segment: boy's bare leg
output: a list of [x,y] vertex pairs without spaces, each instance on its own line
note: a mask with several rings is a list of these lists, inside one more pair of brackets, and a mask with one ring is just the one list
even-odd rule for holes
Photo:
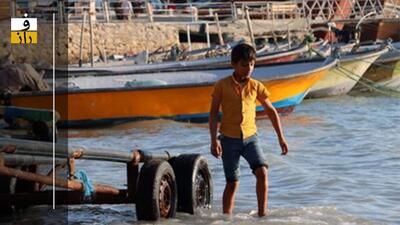
[[267,212],[268,198],[268,173],[267,168],[263,166],[255,170],[256,180],[256,188],[258,204],[258,215],[261,217],[265,216]]
[[232,214],[234,206],[235,196],[239,185],[239,181],[235,181],[237,182],[227,182],[223,195],[223,213],[226,214]]

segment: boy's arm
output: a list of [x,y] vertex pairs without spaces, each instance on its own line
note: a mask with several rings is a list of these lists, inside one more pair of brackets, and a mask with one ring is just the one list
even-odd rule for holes
[[217,139],[218,117],[219,109],[221,103],[219,98],[214,97],[213,96],[210,110],[209,121],[209,125],[211,144],[211,153],[214,157],[219,158],[222,154],[222,149]]
[[281,148],[282,152],[282,155],[286,155],[288,152],[288,145],[284,137],[281,124],[278,113],[274,107],[269,99],[270,98],[267,98],[263,100],[259,100],[263,106],[266,113],[270,119],[271,122],[277,134]]

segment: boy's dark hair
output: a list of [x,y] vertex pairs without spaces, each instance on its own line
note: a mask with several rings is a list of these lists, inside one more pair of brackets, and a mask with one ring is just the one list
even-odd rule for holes
[[254,48],[250,45],[245,43],[243,43],[236,45],[233,49],[231,55],[231,62],[236,63],[242,60],[248,62],[253,61],[251,60],[256,60],[256,52]]

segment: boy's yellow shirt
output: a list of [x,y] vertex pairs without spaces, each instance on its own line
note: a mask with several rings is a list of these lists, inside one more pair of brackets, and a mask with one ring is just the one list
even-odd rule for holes
[[265,100],[270,94],[264,85],[258,81],[250,78],[241,89],[241,87],[239,83],[235,80],[233,76],[229,76],[220,80],[216,83],[212,97],[215,98],[220,99],[222,111],[223,114],[220,128],[220,132],[225,136],[236,138],[247,138],[255,134],[257,130],[255,118],[256,118],[256,105],[257,99]]

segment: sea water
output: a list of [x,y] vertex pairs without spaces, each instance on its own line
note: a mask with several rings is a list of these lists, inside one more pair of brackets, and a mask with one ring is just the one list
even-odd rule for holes
[[[257,201],[255,191],[255,178],[245,160],[241,160],[241,178],[233,215],[229,216],[222,214],[222,194],[225,183],[221,160],[213,158],[209,153],[210,144],[207,124],[184,123],[165,120],[139,121],[110,127],[68,130],[69,144],[74,145],[124,150],[140,149],[155,152],[169,151],[173,155],[188,153],[202,153],[207,159],[212,173],[214,189],[214,200],[212,209],[195,216],[180,213],[173,219],[157,221],[157,224],[208,224],[212,225],[237,224],[249,225],[258,224],[347,224],[400,224],[400,99],[378,96],[368,96],[360,97],[342,96],[316,100],[306,100],[291,114],[282,118],[285,135],[289,145],[289,155],[281,156],[276,134],[268,120],[257,120],[259,139],[269,164],[269,194],[268,217],[257,218]],[[122,205],[92,205],[58,206],[56,214],[45,206],[33,207],[8,219],[8,224],[52,224],[60,222],[60,218],[68,218],[68,224],[109,224],[115,225],[138,224],[154,224],[136,221],[135,204]],[[124,164],[83,160],[77,163],[77,167],[86,171],[93,182],[108,184],[121,188],[126,188],[126,168]]]

